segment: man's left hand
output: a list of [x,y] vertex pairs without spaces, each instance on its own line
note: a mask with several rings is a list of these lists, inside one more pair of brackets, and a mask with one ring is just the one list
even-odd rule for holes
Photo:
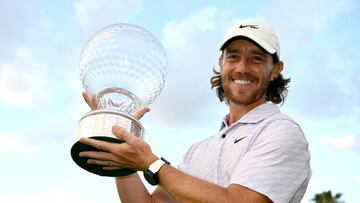
[[121,127],[114,125],[112,129],[113,134],[124,142],[120,144],[97,140],[89,138],[81,138],[80,141],[82,143],[94,147],[101,151],[85,151],[80,153],[79,156],[88,158],[87,164],[93,164],[100,165],[104,166],[104,170],[112,170],[122,168],[127,168],[135,170],[146,171],[151,163],[158,159],[152,152],[150,146],[143,140],[131,134]]

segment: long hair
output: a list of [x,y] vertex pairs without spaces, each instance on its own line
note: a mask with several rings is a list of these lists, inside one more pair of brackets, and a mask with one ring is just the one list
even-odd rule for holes
[[[269,82],[269,85],[266,92],[266,101],[269,101],[275,104],[284,103],[285,100],[288,92],[288,83],[289,83],[291,79],[287,78],[288,79],[283,78],[282,74],[280,73],[278,77],[275,79]],[[215,68],[213,68],[214,76],[211,77],[210,81],[211,85],[211,89],[215,89],[217,96],[221,102],[223,101],[227,101],[227,99],[224,90],[222,86],[221,75],[219,71],[215,70]],[[280,61],[279,60],[275,53],[272,55],[273,61],[274,65],[275,64]]]

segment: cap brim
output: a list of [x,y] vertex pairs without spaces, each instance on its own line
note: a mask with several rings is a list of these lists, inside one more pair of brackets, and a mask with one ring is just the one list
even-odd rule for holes
[[237,35],[232,37],[228,39],[223,41],[221,48],[220,46],[220,50],[222,50],[231,42],[237,38],[245,37],[246,38],[251,39],[249,40],[253,41],[268,52],[268,53],[272,54],[276,53],[276,50],[269,44],[259,37],[255,36],[256,35],[246,34],[240,34],[242,35]]

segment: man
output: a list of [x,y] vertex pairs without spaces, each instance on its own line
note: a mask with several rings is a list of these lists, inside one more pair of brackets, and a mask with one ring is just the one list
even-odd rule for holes
[[[220,130],[216,135],[192,145],[178,168],[173,167],[164,159],[153,154],[149,145],[141,139],[131,135],[123,129],[117,126],[113,126],[113,133],[120,139],[125,140],[123,144],[108,143],[87,138],[80,138],[82,143],[98,148],[102,152],[81,152],[80,156],[89,158],[88,163],[102,165],[109,170],[116,168],[130,168],[150,174],[149,182],[159,185],[153,193],[149,194],[137,174],[115,178],[121,202],[218,202],[260,202],[300,202],[305,192],[311,173],[309,159],[308,144],[298,124],[289,117],[281,113],[275,104],[283,102],[286,96],[288,79],[282,78],[283,63],[280,59],[280,51],[278,38],[272,28],[260,21],[253,19],[248,19],[239,22],[230,28],[225,37],[220,49],[222,53],[219,59],[220,72],[215,71],[216,75],[211,79],[212,87],[216,89],[219,100],[224,100],[229,107],[229,114],[225,117]],[[95,99],[84,93],[84,98],[90,106],[96,107]],[[140,119],[149,109],[145,108],[135,114]]]

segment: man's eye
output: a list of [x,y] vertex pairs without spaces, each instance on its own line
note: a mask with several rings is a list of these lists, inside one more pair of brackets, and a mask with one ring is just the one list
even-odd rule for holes
[[264,61],[262,57],[258,56],[252,56],[252,58],[251,58],[254,63],[262,63]]
[[238,57],[238,55],[234,54],[230,54],[230,56],[229,54],[227,58],[230,59],[237,59]]

